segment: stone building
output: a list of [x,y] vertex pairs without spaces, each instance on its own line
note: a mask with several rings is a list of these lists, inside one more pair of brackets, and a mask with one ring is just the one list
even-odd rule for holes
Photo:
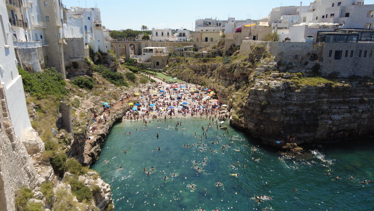
[[169,55],[165,54],[157,53],[159,54],[152,55],[150,61],[151,59],[151,68],[154,69],[161,69],[165,67],[168,63],[168,61]]
[[193,36],[194,44],[198,50],[199,49],[209,47],[217,44],[218,42],[221,38],[221,32],[219,31],[196,31],[191,35]]

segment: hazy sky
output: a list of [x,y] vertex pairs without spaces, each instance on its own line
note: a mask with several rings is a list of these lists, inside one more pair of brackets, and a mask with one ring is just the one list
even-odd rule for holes
[[[210,18],[227,19],[229,16],[234,17],[238,20],[245,19],[257,19],[267,17],[272,8],[281,6],[300,5],[300,0],[191,0],[187,1],[179,0],[114,0],[62,0],[63,4],[70,8],[71,6],[90,7],[97,7],[101,10],[101,14],[103,25],[112,30],[129,29],[140,30],[142,25],[146,25],[149,29],[156,28],[185,28],[193,30],[194,26],[195,20],[199,18]],[[366,0],[364,4],[374,4],[374,0]],[[308,6],[311,1],[303,1],[303,6]],[[339,0],[326,0],[334,2]]]

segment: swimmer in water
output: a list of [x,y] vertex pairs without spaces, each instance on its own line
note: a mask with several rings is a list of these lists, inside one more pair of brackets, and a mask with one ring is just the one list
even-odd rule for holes
[[298,192],[297,191],[296,188],[293,188],[294,193]]
[[143,168],[144,173],[146,170],[146,168]]
[[105,163],[108,163],[108,160],[105,160]]
[[131,132],[129,132],[129,135],[131,135]]
[[150,175],[152,173],[148,172],[147,171],[147,175]]
[[164,180],[167,180],[167,176],[166,177],[165,175]]
[[158,151],[161,151],[161,149],[162,148],[158,147]]
[[219,181],[216,186],[219,187],[221,186],[221,183]]
[[154,167],[151,167],[151,171],[154,171]]
[[159,138],[159,134],[157,132],[157,138]]
[[351,176],[349,179],[349,180],[353,180],[354,178],[354,176]]
[[136,129],[136,133],[138,131],[137,127]]
[[122,167],[120,167],[119,170],[122,170]]
[[125,149],[124,153],[127,153]]
[[342,179],[338,176],[333,179],[337,180]]

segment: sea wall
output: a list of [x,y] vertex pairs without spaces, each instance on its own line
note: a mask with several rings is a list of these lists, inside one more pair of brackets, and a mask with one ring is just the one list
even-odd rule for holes
[[29,72],[38,72],[43,70],[45,66],[44,55],[42,47],[31,47],[25,48],[17,47],[19,48],[15,48],[15,50],[19,58],[18,58],[22,64],[23,69],[24,69]]

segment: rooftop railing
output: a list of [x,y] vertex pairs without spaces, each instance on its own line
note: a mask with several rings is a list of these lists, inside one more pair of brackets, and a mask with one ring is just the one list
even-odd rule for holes
[[19,0],[6,0],[6,4],[9,5],[16,7],[20,7],[20,5],[18,1]]

